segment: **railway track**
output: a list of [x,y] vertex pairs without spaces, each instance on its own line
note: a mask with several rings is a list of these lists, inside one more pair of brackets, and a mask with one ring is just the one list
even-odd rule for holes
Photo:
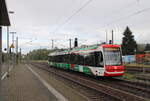
[[129,73],[135,73],[133,74],[144,73],[150,73],[150,68],[146,67],[137,67],[131,66],[127,66],[126,68],[125,66],[125,71]]
[[145,82],[150,82],[150,74],[149,76],[143,75],[136,75],[135,77],[136,79],[141,80]]
[[106,85],[111,86],[117,89],[131,93],[136,95],[139,96],[146,98],[150,98],[149,93],[150,95],[150,88],[148,85],[147,87],[143,85],[141,87],[140,85],[129,82],[127,83],[126,81],[122,81],[113,79],[112,81],[108,80],[105,80],[105,79],[98,82]]
[[144,82],[150,82],[150,75],[149,77],[145,76],[150,73],[150,68],[146,67],[145,68],[141,67],[136,67],[130,66],[125,68],[125,73],[133,74],[135,78],[135,79],[140,80]]
[[[62,70],[58,70],[57,68],[57,73],[55,68],[50,68],[48,69],[49,66],[45,63],[30,63],[33,65],[40,68],[45,70],[45,69],[50,72],[64,79],[67,79],[69,83],[67,84],[73,84],[77,85],[74,87],[76,87],[90,99],[95,100],[103,99],[103,101],[109,100],[120,101],[144,101],[149,100],[149,98],[150,88],[144,88],[142,84],[138,84],[125,81],[114,79],[113,78],[108,80],[109,79],[92,78],[87,76],[79,75],[74,74],[76,73],[71,73],[65,72]],[[82,87],[82,91],[81,89]]]

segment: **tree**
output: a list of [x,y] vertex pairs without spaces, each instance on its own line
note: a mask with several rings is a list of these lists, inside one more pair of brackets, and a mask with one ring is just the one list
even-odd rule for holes
[[150,51],[150,44],[148,44],[150,43],[146,44],[144,51]]
[[30,51],[25,58],[27,58],[27,57],[32,60],[47,60],[48,58],[48,54],[52,51],[45,49],[38,49],[36,50]]
[[38,49],[31,51],[28,53],[27,54],[24,58],[24,59],[37,60],[48,60],[48,54],[56,51],[62,51],[65,49],[57,49],[59,48],[51,50],[45,49]]
[[132,33],[128,26],[127,26],[123,34],[124,36],[122,39],[122,45],[121,43],[122,51],[123,55],[134,55],[137,48],[137,45],[135,40],[134,39],[134,35],[132,35]]

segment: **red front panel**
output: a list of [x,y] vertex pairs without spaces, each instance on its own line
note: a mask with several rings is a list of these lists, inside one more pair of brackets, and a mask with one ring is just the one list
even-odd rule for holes
[[111,47],[116,48],[120,48],[120,45],[108,44],[103,44],[105,45],[100,45],[104,48],[110,48]]
[[122,65],[120,66],[105,66],[105,71],[104,76],[120,76],[124,74],[124,66]]

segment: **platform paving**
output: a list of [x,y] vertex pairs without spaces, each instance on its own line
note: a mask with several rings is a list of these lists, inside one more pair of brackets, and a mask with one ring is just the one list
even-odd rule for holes
[[[79,93],[78,90],[68,86],[67,84],[63,82],[54,75],[50,73],[49,72],[39,68],[35,66],[29,65],[32,69],[48,82],[52,87],[60,93],[69,101],[90,101],[87,97]],[[61,99],[60,101],[62,101]]]
[[8,64],[2,64],[2,69],[1,67],[2,72],[1,75],[4,75],[8,70]]
[[24,65],[19,65],[15,67],[14,67],[10,73],[10,77],[9,78],[5,78],[2,82],[0,94],[0,101],[58,101],[58,99],[43,85],[28,68]]

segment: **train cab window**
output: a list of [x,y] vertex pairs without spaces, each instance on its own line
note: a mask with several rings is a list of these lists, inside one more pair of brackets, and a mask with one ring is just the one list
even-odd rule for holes
[[110,47],[112,48],[104,48],[104,52],[105,62],[106,65],[117,65],[115,66],[120,65],[121,65],[122,61],[121,54],[120,50],[121,52],[120,48],[116,47],[118,48],[114,47]]

